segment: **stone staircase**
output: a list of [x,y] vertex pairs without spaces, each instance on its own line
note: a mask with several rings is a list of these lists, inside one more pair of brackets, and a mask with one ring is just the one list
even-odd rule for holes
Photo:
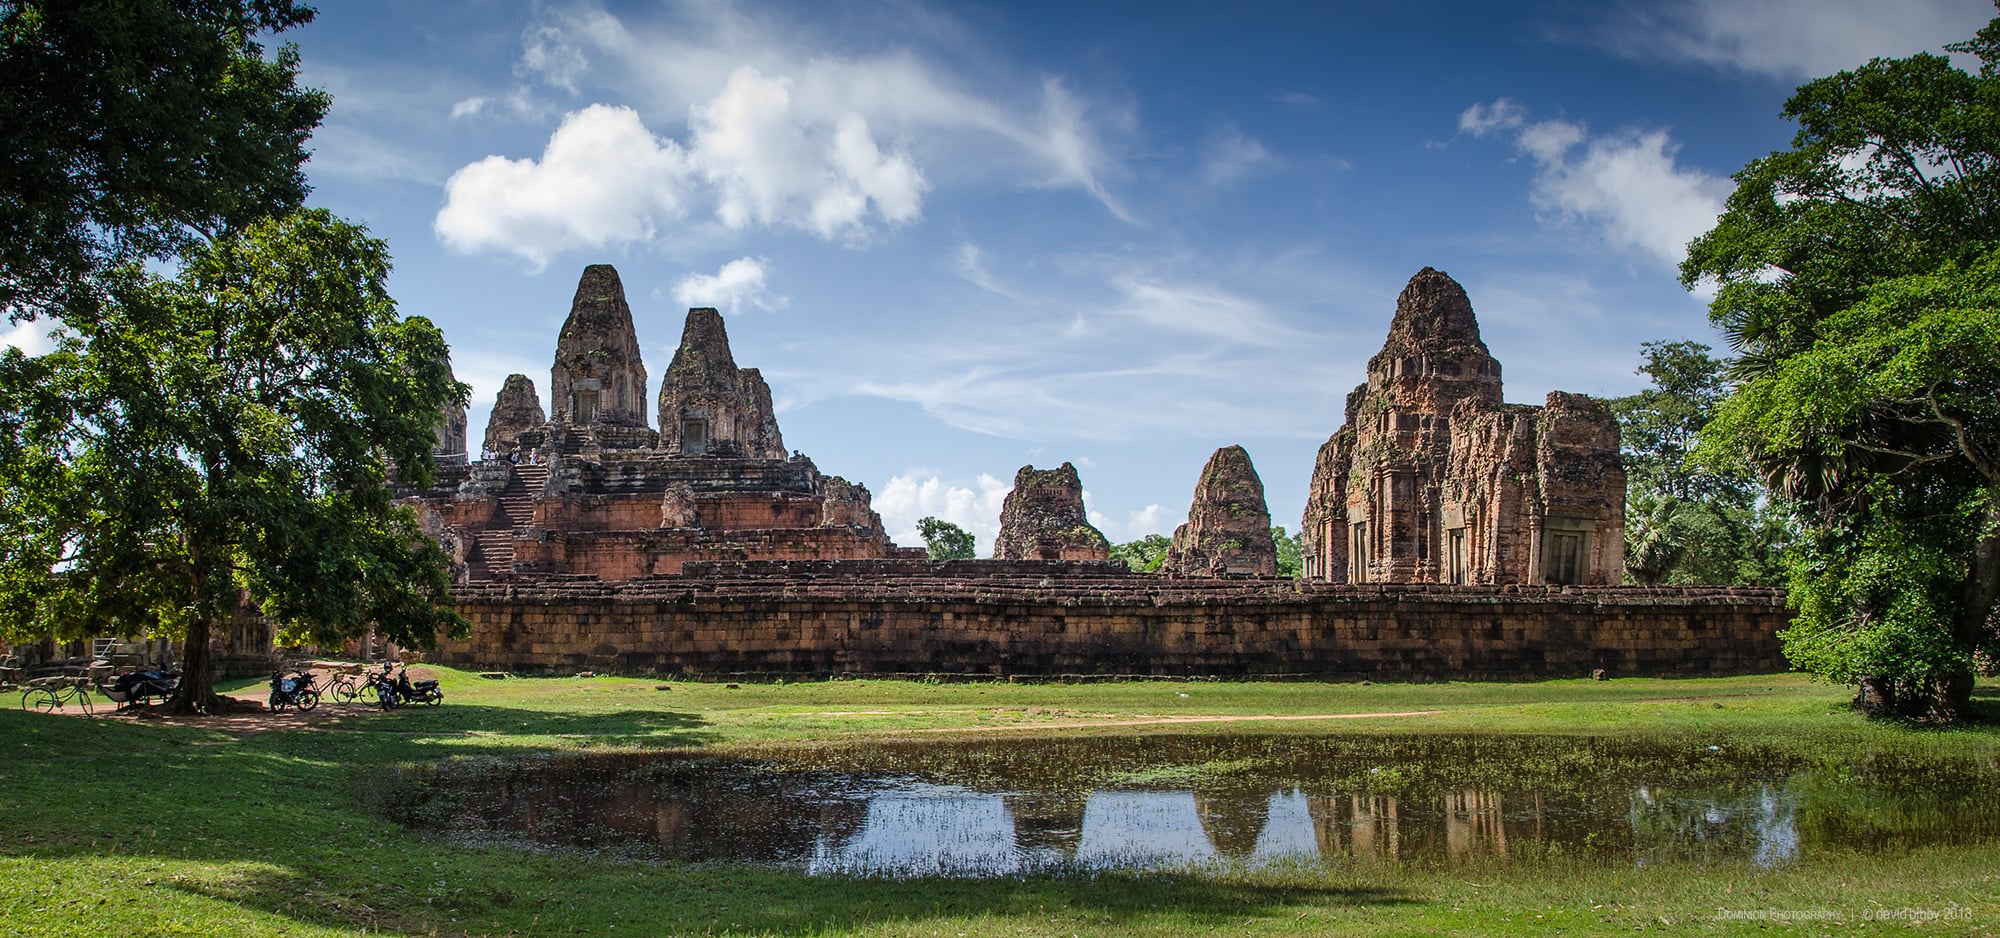
[[506,520],[504,525],[491,526],[475,534],[476,549],[469,563],[468,575],[471,580],[489,580],[497,576],[514,572],[514,556],[513,541],[516,530],[527,526],[532,519],[533,499],[540,494],[548,476],[548,465],[517,464],[505,489],[499,495],[500,509]]

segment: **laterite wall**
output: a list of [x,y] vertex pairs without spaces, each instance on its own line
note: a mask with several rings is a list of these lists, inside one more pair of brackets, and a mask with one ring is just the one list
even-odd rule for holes
[[1613,675],[1703,675],[1787,670],[1775,634],[1789,620],[1782,590],[1707,588],[1458,587],[1439,585],[1306,585],[1287,580],[1179,580],[1104,572],[1102,564],[988,561],[689,564],[688,575],[612,583],[547,580],[462,586],[455,608],[474,624],[468,639],[443,641],[434,658],[445,664],[484,670],[777,675],[896,674],[1392,677],[1565,677],[1603,669]]

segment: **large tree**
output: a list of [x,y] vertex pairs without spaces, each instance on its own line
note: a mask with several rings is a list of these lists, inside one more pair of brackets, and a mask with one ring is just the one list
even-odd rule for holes
[[288,47],[268,57],[255,38],[308,21],[312,11],[286,0],[0,2],[0,238],[0,306],[11,319],[47,322],[58,348],[43,356],[0,352],[0,632],[12,638],[118,633],[182,638],[185,676],[173,706],[206,712],[223,705],[212,689],[209,636],[250,611],[277,624],[281,640],[330,643],[373,627],[418,646],[463,623],[447,609],[446,558],[384,487],[389,464],[407,479],[424,480],[441,408],[466,392],[450,375],[443,338],[427,320],[401,318],[386,292],[387,247],[327,213],[303,210],[305,141],[327,108],[325,95],[296,85],[297,58]]
[[208,661],[210,636],[252,610],[276,624],[284,644],[334,643],[374,627],[398,643],[422,646],[463,623],[447,609],[449,562],[409,508],[394,506],[386,483],[389,467],[420,482],[429,475],[439,410],[466,392],[451,376],[442,335],[426,319],[400,317],[384,286],[389,266],[385,244],[322,211],[302,210],[260,222],[183,256],[179,274],[165,279],[131,267],[106,281],[104,301],[88,314],[72,309],[55,352],[33,358],[11,348],[0,359],[0,406],[8,432],[0,444],[0,476],[9,479],[0,508],[0,621],[14,635],[162,634],[183,640],[184,677],[175,705],[206,712],[217,707]]
[[1649,388],[1607,402],[1620,424],[1621,449],[1627,471],[1626,574],[1640,585],[1674,584],[1775,585],[1781,578],[1778,566],[1783,517],[1741,462],[1716,467],[1689,460],[1728,389],[1724,361],[1714,356],[1708,345],[1686,340],[1643,342],[1638,373],[1650,378]]
[[1972,75],[1938,54],[1881,60],[1801,86],[1784,110],[1800,127],[1793,145],[1745,166],[1718,226],[1694,242],[1681,272],[1687,285],[1709,280],[1718,287],[1710,316],[1740,350],[1731,374],[1736,384],[1701,441],[1701,453],[1715,466],[1745,458],[1799,511],[1804,533],[1790,581],[1798,617],[1784,635],[1788,656],[1814,673],[1862,686],[1856,703],[1871,711],[1949,719],[1964,713],[1976,655],[1992,643],[1995,598],[2000,595],[2000,18],[1955,50],[1976,55],[1981,67]]

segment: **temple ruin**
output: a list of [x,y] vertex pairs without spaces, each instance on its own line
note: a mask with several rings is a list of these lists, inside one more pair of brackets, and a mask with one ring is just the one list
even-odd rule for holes
[[[735,366],[720,313],[710,308],[689,309],[681,344],[660,383],[658,431],[648,423],[648,376],[620,279],[609,264],[586,267],[558,339],[550,380],[550,410],[545,418],[532,380],[511,375],[498,395],[478,461],[441,462],[438,484],[410,495],[428,525],[459,561],[461,581],[582,575],[611,581],[677,573],[690,561],[876,559],[912,556],[890,543],[864,486],[821,473],[808,457],[784,451],[767,386],[757,371]],[[463,416],[457,422],[456,446],[464,453]]]
[[1544,406],[1506,404],[1502,400],[1501,368],[1483,343],[1468,296],[1448,275],[1427,267],[1413,277],[1400,296],[1384,348],[1368,362],[1367,381],[1347,397],[1345,422],[1319,451],[1302,524],[1305,578],[1330,583],[1565,584],[1616,585],[1623,575],[1625,477],[1619,452],[1619,427],[1604,403],[1581,395],[1552,391]]
[[1005,496],[993,559],[1014,560],[1018,559],[1104,561],[1109,558],[1109,540],[1089,522],[1082,500],[1082,485],[1073,464],[1066,462],[1056,469],[1042,471],[1026,465],[1017,472],[1012,490]]
[[1248,575],[1269,577],[1277,574],[1276,550],[1264,488],[1245,448],[1231,445],[1216,451],[1205,465],[1196,487],[1187,521],[1175,530],[1161,572],[1182,576]]

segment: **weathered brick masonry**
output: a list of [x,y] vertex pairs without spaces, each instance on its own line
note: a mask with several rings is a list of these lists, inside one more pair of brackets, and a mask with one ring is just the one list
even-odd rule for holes
[[1182,676],[1517,678],[1582,676],[1599,667],[1616,676],[1748,673],[1786,670],[1775,633],[1788,620],[1782,591],[1761,589],[1309,584],[1277,579],[1185,580],[1117,573],[1104,564],[991,561],[885,561],[689,564],[685,575],[618,582],[552,579],[461,585],[456,609],[474,623],[469,639],[441,643],[437,659],[460,667],[535,672],[587,669],[617,672],[796,675],[922,673],[1002,675],[1115,674]]

